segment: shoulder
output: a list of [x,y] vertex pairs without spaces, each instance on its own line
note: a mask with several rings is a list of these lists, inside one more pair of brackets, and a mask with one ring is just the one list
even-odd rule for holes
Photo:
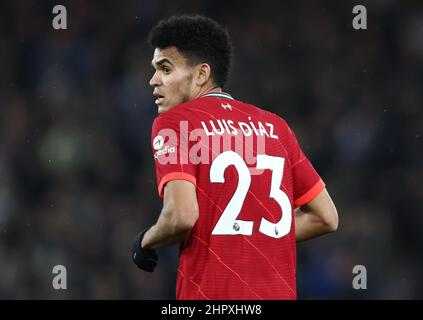
[[282,125],[283,127],[288,126],[288,125],[286,121],[282,116],[270,111],[265,109],[265,108],[246,103],[243,102],[243,105],[254,112],[258,115],[264,118],[271,120],[275,123]]

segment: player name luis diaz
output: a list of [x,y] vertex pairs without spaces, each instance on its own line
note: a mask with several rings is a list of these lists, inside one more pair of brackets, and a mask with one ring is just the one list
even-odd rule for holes
[[222,119],[220,120],[208,120],[207,122],[203,121],[200,122],[207,136],[220,135],[227,134],[234,135],[238,135],[240,130],[244,136],[249,136],[253,134],[260,136],[265,136],[274,139],[278,139],[278,136],[274,134],[274,124],[266,122],[264,124],[260,121],[255,123],[251,121],[251,117],[248,117],[249,122],[245,122],[229,120]]

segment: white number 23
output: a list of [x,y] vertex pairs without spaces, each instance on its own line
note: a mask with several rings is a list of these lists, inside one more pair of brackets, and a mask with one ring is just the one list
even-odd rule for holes
[[[225,183],[224,172],[230,165],[234,165],[239,177],[237,189],[226,207],[212,232],[213,235],[251,235],[253,228],[253,221],[237,220],[238,217],[251,184],[251,176],[248,168],[242,157],[235,152],[231,151],[226,151],[215,158],[211,166],[210,173],[210,181],[213,183]],[[261,219],[259,230],[262,233],[273,238],[280,238],[286,235],[290,232],[292,216],[291,215],[292,208],[288,196],[280,188],[282,180],[285,159],[281,157],[270,156],[266,155],[257,155],[257,169],[268,169],[272,171],[271,185],[269,197],[274,199],[278,204],[282,211],[282,216],[279,222],[273,223],[264,218]]]

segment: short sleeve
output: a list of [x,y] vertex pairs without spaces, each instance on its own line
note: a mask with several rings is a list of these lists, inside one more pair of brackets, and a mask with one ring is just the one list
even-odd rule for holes
[[188,158],[188,121],[179,121],[170,117],[165,117],[165,115],[160,115],[155,120],[152,127],[151,146],[154,158],[156,173],[158,192],[160,197],[163,197],[163,191],[167,182],[174,180],[186,180],[196,185],[196,169],[195,165],[189,163]]
[[293,178],[293,192],[294,206],[297,207],[304,205],[312,200],[325,188],[325,184],[309,160],[305,155],[300,146],[294,133],[286,123],[288,134],[288,150]]

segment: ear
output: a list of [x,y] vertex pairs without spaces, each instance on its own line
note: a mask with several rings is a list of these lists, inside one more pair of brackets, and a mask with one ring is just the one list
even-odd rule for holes
[[197,66],[197,77],[196,82],[199,87],[203,86],[210,80],[211,76],[211,68],[209,64],[206,63],[202,63]]

